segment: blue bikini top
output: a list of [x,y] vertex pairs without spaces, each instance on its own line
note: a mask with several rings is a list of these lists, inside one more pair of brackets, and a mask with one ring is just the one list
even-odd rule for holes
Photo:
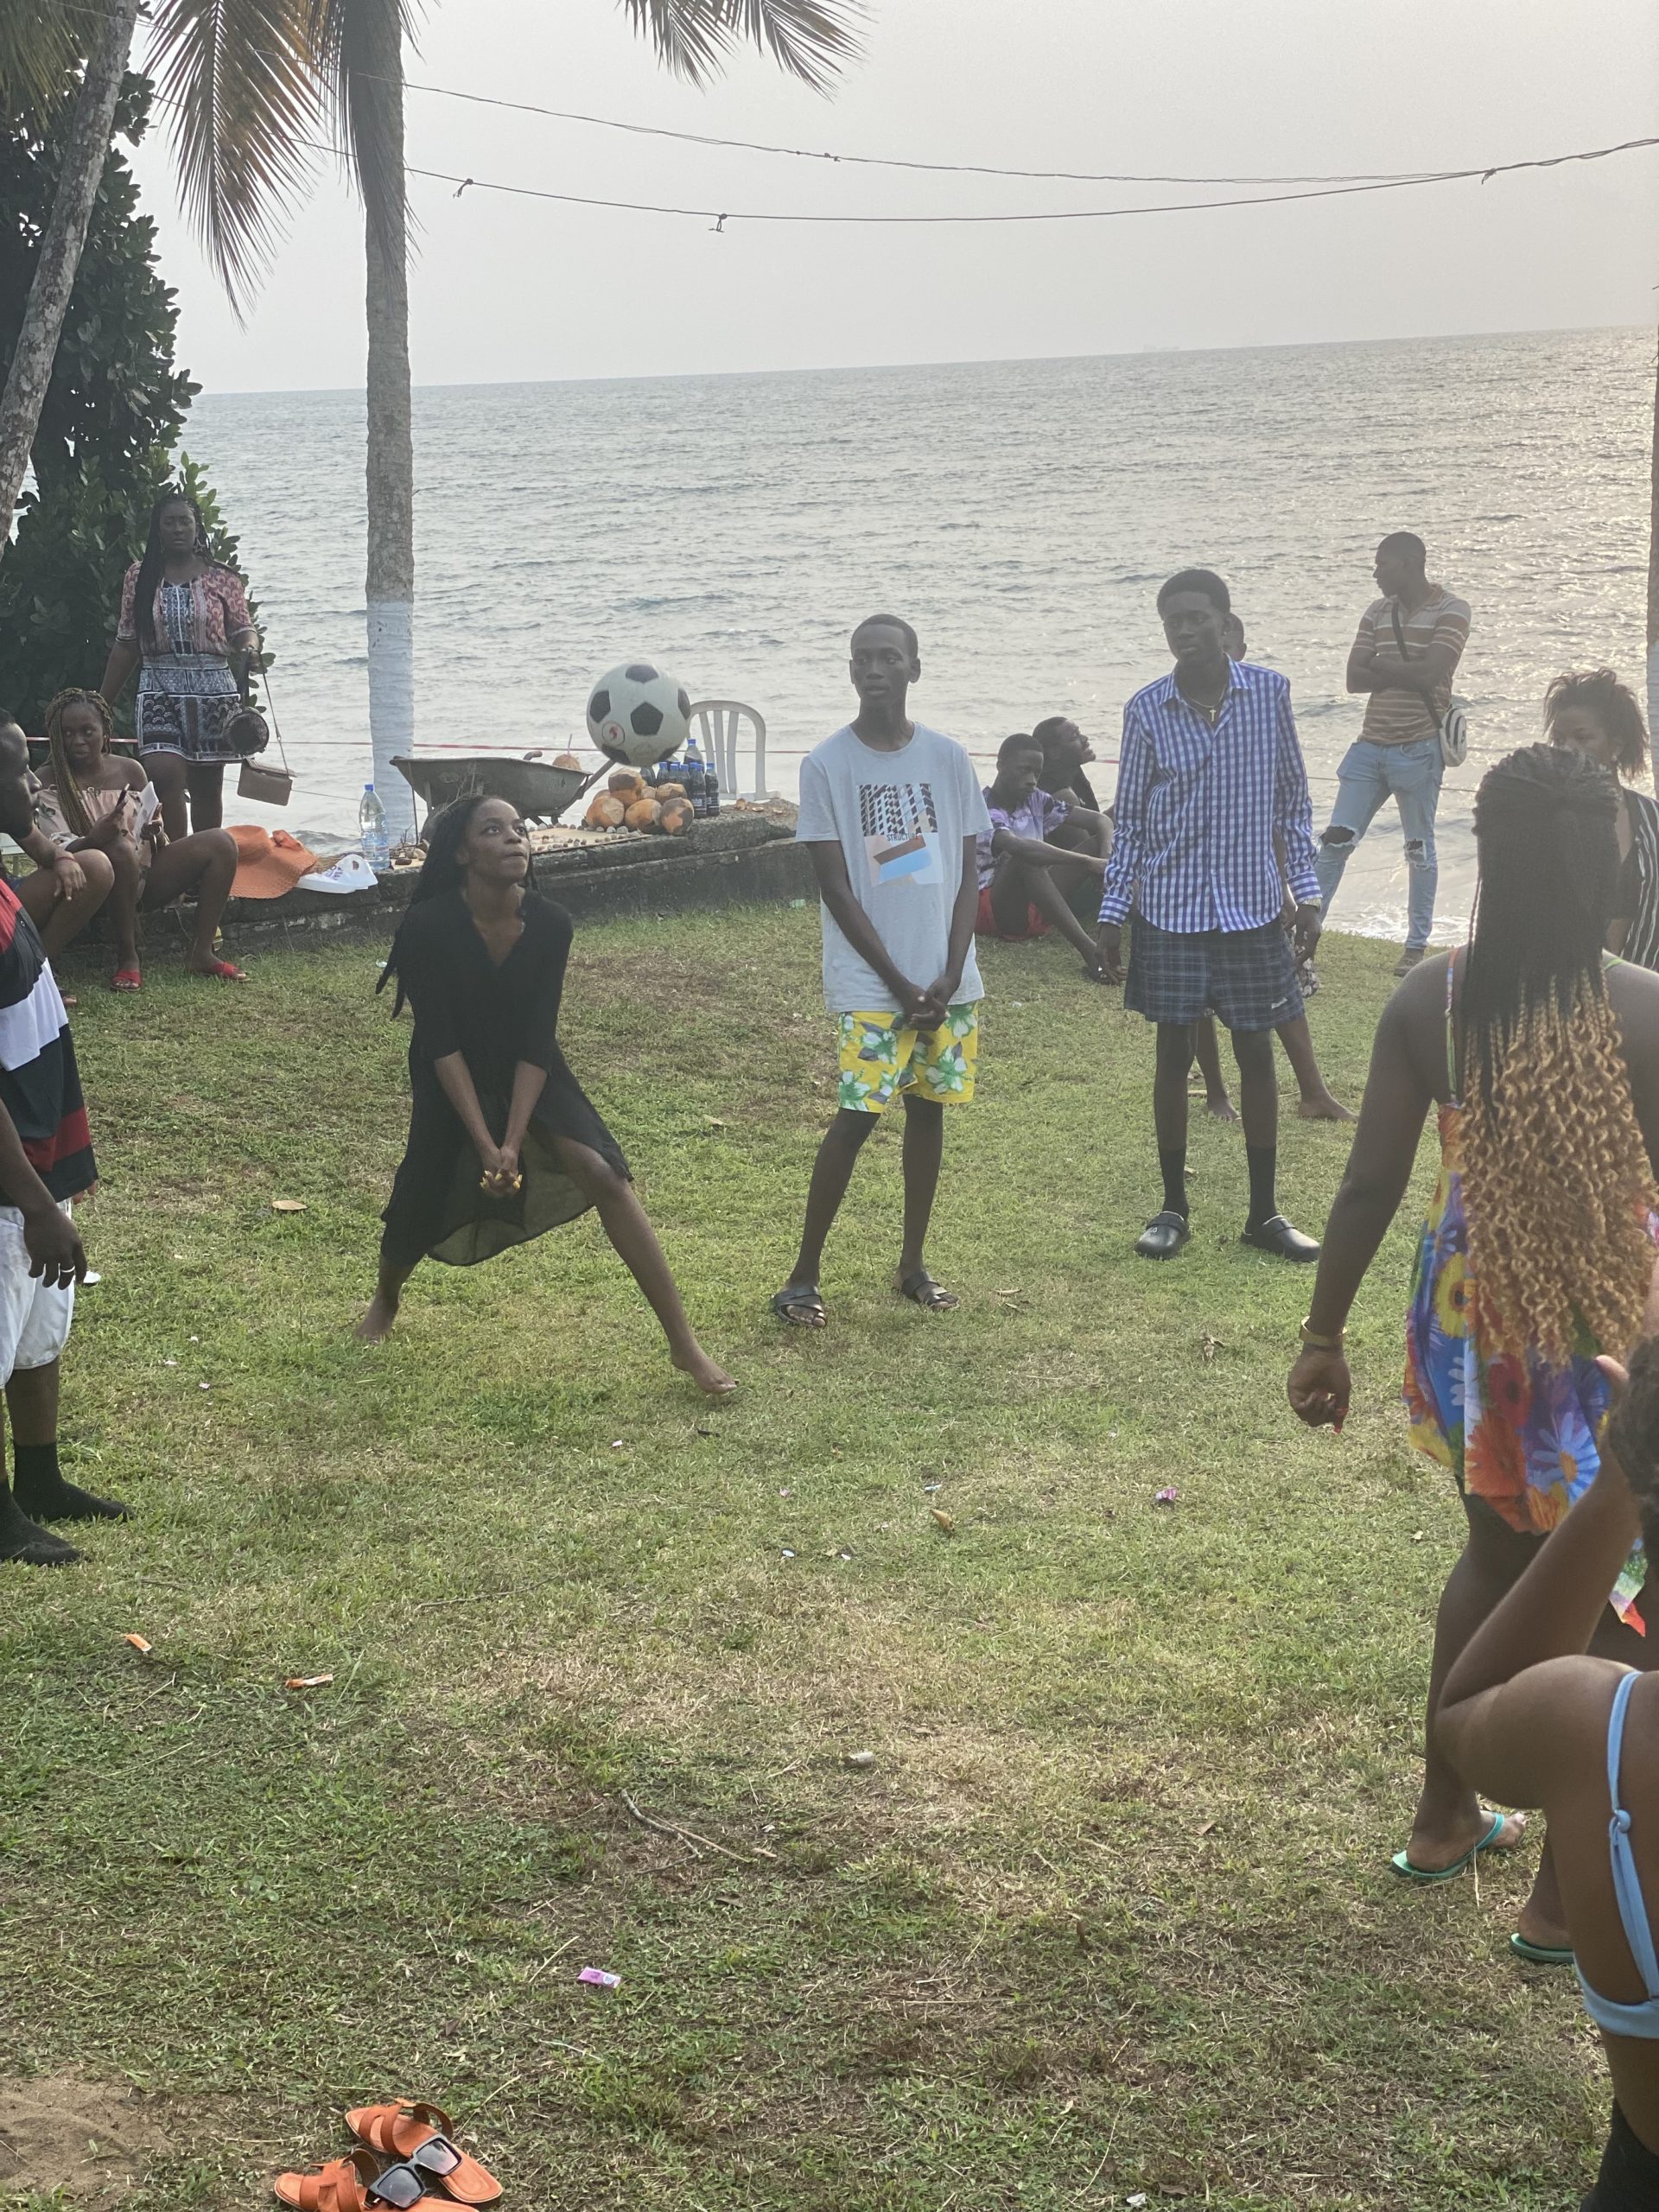
[[1634,1961],[1647,1993],[1643,2002],[1624,2005],[1602,1997],[1590,1986],[1580,1970],[1578,1976],[1586,2007],[1593,2022],[1607,2034],[1659,2041],[1659,1964],[1643,1892],[1629,1839],[1630,1815],[1620,1803],[1619,1782],[1623,1734],[1629,1700],[1638,1676],[1630,1672],[1618,1684],[1610,1717],[1607,1742],[1608,1789],[1612,1810],[1609,1830],[1613,1884],[1622,1926]]

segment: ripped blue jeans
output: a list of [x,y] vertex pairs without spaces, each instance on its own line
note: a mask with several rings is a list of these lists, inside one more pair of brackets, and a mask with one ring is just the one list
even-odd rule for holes
[[1362,739],[1351,745],[1338,770],[1338,792],[1330,823],[1318,847],[1316,869],[1326,918],[1350,855],[1389,796],[1397,801],[1408,868],[1408,947],[1426,948],[1433,924],[1438,876],[1434,829],[1444,767],[1439,737],[1404,745],[1386,745]]

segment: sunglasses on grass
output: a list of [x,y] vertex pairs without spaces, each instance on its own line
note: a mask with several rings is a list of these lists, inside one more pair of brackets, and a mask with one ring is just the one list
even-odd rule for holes
[[426,2181],[452,2174],[461,2165],[462,2154],[447,2137],[435,2133],[404,2159],[386,2168],[373,2182],[365,2185],[365,2193],[370,2203],[403,2209],[416,2205],[426,2194]]

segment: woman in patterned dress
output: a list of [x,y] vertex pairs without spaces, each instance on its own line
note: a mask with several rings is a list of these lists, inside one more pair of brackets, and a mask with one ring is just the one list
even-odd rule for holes
[[1552,743],[1573,748],[1614,774],[1620,781],[1618,831],[1622,871],[1608,942],[1609,949],[1644,967],[1659,970],[1659,808],[1653,798],[1630,787],[1634,779],[1647,774],[1649,741],[1641,708],[1632,692],[1609,670],[1560,675],[1550,685],[1545,701],[1545,730]]
[[118,632],[99,690],[112,708],[136,666],[141,669],[134,721],[143,763],[158,793],[164,827],[170,839],[221,826],[224,766],[244,757],[230,727],[245,703],[249,660],[260,648],[240,577],[210,556],[200,510],[186,493],[176,489],[162,494],[151,511],[145,554],[125,575]]
[[[1441,1171],[1421,1236],[1407,1324],[1406,1395],[1414,1444],[1457,1479],[1467,1516],[1466,1542],[1440,1602],[1427,1706],[1431,1721],[1451,1665],[1596,1474],[1609,1387],[1595,1360],[1604,1348],[1620,1357],[1647,1325],[1659,1214],[1659,976],[1605,952],[1618,883],[1618,791],[1611,774],[1574,750],[1540,744],[1512,754],[1483,779],[1474,811],[1479,873],[1475,916],[1467,950],[1424,961],[1396,990],[1379,1024],[1358,1131],[1326,1231],[1301,1354],[1288,1378],[1291,1406],[1309,1426],[1341,1425],[1351,1404],[1343,1327],[1361,1282],[1407,1191],[1428,1107],[1439,1105]],[[1395,1871],[1418,1882],[1448,1879],[1484,1851],[1519,1842],[1522,1821],[1487,1812],[1435,1743],[1431,1727],[1417,1815]],[[1650,1664],[1639,1556],[1619,1579],[1593,1648],[1640,1668]],[[1548,1850],[1511,1944],[1522,1957],[1553,1965],[1571,1958]]]

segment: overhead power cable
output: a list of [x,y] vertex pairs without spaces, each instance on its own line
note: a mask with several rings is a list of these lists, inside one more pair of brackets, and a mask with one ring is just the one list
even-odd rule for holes
[[[1485,182],[1495,176],[1597,160],[1659,145],[1659,137],[1650,136],[1574,153],[1363,182],[1209,200],[1098,208],[931,213],[798,213],[632,201],[522,186],[409,165],[407,174],[456,186],[456,197],[468,188],[569,204],[709,219],[720,230],[737,222],[856,226],[979,226],[1116,219],[1167,213],[1294,203],[1473,180]],[[316,149],[340,156],[340,148],[318,146]]]

